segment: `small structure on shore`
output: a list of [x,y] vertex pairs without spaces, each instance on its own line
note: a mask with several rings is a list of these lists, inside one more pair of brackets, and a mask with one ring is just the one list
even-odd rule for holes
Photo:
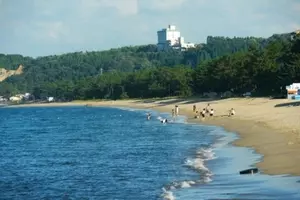
[[286,86],[287,94],[287,99],[291,99],[300,100],[300,83],[294,83],[288,86]]
[[53,102],[54,101],[54,97],[48,97],[47,100],[49,102]]
[[0,102],[4,102],[8,101],[8,99],[2,96],[0,96]]
[[13,102],[18,103],[24,99],[24,95],[22,94],[18,94],[9,98],[9,101]]

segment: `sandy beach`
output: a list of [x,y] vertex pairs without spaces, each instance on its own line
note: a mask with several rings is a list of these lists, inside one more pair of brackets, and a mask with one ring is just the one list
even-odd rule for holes
[[[16,107],[25,106],[70,106],[75,105],[102,106],[142,108],[149,108],[160,111],[167,112],[171,112],[175,105],[179,105],[179,114],[187,116],[190,122],[197,122],[210,125],[223,126],[226,130],[240,134],[240,139],[234,142],[235,145],[240,146],[250,147],[255,149],[255,151],[263,155],[263,160],[256,165],[265,173],[272,175],[286,174],[295,175],[300,175],[300,119],[300,101],[289,100],[285,99],[251,98],[234,98],[219,100],[195,99],[179,99],[157,100],[129,100],[107,101],[77,101],[66,103],[36,104],[24,105],[19,105]],[[201,110],[206,107],[207,103],[211,103],[211,108],[215,109],[215,117],[207,117],[204,119],[194,119],[195,114],[192,110],[193,105],[196,104],[197,108]],[[236,109],[236,116],[230,117],[225,116],[230,108]]]

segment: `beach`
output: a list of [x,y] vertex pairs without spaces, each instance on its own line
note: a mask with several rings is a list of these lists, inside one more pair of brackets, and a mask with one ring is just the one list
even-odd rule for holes
[[[29,104],[18,105],[14,107],[27,106],[72,106],[76,105],[83,106],[130,107],[134,108],[151,109],[163,112],[171,112],[175,105],[179,105],[179,115],[183,115],[187,116],[189,122],[195,122],[209,125],[222,126],[227,130],[238,134],[241,138],[234,142],[234,145],[253,148],[258,153],[264,156],[262,161],[257,163],[257,167],[265,174],[274,175],[290,174],[291,175],[300,175],[300,168],[298,167],[300,163],[300,112],[299,101],[283,99],[255,98],[232,98],[219,100],[194,98],[187,99],[173,98],[175,99],[157,100],[128,100],[106,101],[77,101],[65,103]],[[196,105],[199,111],[206,107],[209,102],[211,108],[215,109],[215,116],[197,119],[194,118],[193,105]],[[232,117],[226,116],[231,108],[235,108],[236,115]]]

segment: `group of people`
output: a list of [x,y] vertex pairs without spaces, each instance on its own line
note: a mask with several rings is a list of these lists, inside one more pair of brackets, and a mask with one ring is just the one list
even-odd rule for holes
[[[172,116],[173,118],[179,115],[179,106],[177,105],[176,104],[174,109],[172,109]],[[159,118],[161,123],[168,123],[168,119],[164,118]],[[147,113],[147,120],[150,120],[151,118],[151,113]]]
[[[203,119],[204,118],[205,118],[207,114],[211,117],[213,117],[215,113],[215,111],[214,109],[210,107],[210,103],[208,103],[206,107],[202,109],[202,111],[201,112],[197,110],[197,108],[195,104],[193,106],[193,111],[196,115],[195,114],[195,118],[199,118],[201,115]],[[179,115],[179,106],[177,105],[176,104],[174,109],[172,109],[172,116],[173,118]],[[235,115],[235,111],[232,107],[229,111],[228,116],[229,117]],[[166,123],[169,121],[166,119],[160,118],[161,123]],[[151,114],[149,113],[147,113],[147,120],[150,120],[151,118]]]
[[[210,104],[208,103],[205,109],[204,107],[201,112],[197,110],[197,109],[196,105],[193,105],[193,112],[194,112],[196,113],[195,118],[199,118],[200,116],[201,114],[202,118],[205,118],[206,114],[210,114],[208,115],[212,117],[214,114],[214,109],[210,107]],[[200,112],[200,115],[199,114]]]
[[[169,121],[165,118],[159,118],[161,123],[166,123]],[[147,120],[150,120],[151,118],[151,113],[147,113]]]
[[[201,114],[202,118],[206,118],[205,117],[207,113],[210,117],[214,116],[214,112],[215,112],[213,108],[211,108],[209,102],[206,107],[207,108],[203,108],[201,112],[199,111],[197,111],[197,109],[196,105],[193,105],[193,112],[196,113],[195,118],[199,118],[200,116]],[[235,111],[232,107],[229,111],[228,115],[229,117],[235,115]],[[199,114],[200,112],[200,115]]]

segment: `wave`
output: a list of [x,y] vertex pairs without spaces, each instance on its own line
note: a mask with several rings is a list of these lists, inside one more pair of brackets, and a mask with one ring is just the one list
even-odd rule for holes
[[[203,145],[206,146],[197,150],[194,155],[186,158],[183,163],[183,166],[195,171],[200,174],[200,179],[192,180],[174,181],[170,183],[163,186],[162,191],[161,198],[165,200],[177,200],[173,192],[178,189],[181,189],[193,187],[211,182],[214,174],[208,168],[205,164],[207,161],[212,160],[217,158],[215,154],[214,150],[222,147],[229,143],[225,139],[224,141],[225,136],[222,130],[218,127],[214,127],[213,129],[207,132],[207,134],[212,135],[218,136],[218,138],[214,144],[208,145]],[[136,112],[140,111],[147,112],[151,113],[153,118],[159,121],[166,119],[168,120],[168,123],[177,123],[184,124],[188,123],[186,116],[178,116],[174,117],[169,113],[162,113],[147,109],[138,109],[122,107],[117,108],[123,110]],[[196,124],[200,127],[202,125]]]
[[205,162],[216,158],[213,148],[200,148],[193,157],[189,157],[184,160],[183,166],[187,167],[198,172],[201,176],[200,175],[201,178],[197,180],[174,181],[166,185],[162,188],[163,192],[160,196],[165,200],[174,200],[176,199],[172,191],[176,190],[177,189],[188,188],[199,185],[208,183],[212,181],[212,179],[213,173],[205,166]]
[[123,110],[132,112],[141,111],[154,112],[150,109],[144,108],[137,108],[127,107],[117,106],[115,107],[116,106],[112,107],[120,110]]
[[164,119],[167,119],[168,121],[168,123],[178,123],[183,124],[187,123],[187,118],[184,116],[180,116],[172,117],[171,114],[167,113],[159,113],[161,114],[157,116],[156,119],[158,119],[160,121]]

